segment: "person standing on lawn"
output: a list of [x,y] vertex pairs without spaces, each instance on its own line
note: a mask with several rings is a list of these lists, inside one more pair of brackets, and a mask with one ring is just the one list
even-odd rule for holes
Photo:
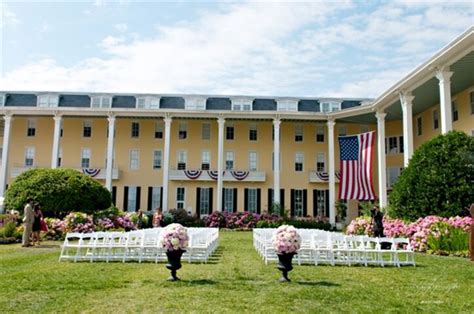
[[34,219],[33,204],[33,200],[31,197],[27,198],[27,203],[24,208],[24,228],[22,240],[22,245],[23,247],[27,247],[31,246],[30,240],[30,236],[31,236]]

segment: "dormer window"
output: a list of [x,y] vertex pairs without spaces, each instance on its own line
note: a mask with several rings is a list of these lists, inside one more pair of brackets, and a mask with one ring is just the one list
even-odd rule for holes
[[159,109],[160,107],[160,98],[158,97],[153,97],[150,96],[146,97],[137,97],[136,100],[136,108],[139,109]]
[[204,98],[200,98],[186,97],[185,100],[185,109],[190,110],[205,110],[206,108],[206,99]]
[[0,94],[0,107],[4,107],[5,106],[6,98],[6,94]]
[[254,102],[250,99],[231,99],[232,105],[232,110],[235,111],[252,111],[253,103]]
[[94,96],[92,97],[91,98],[91,108],[111,108],[112,101],[112,97],[110,96]]
[[298,109],[298,100],[277,100],[278,111],[297,111]]
[[328,101],[323,101],[325,102],[321,102],[321,112],[326,112],[324,113],[337,111],[341,110],[341,104],[340,102]]
[[59,100],[59,96],[57,95],[45,94],[47,95],[39,95],[38,97],[37,106],[40,107],[58,107]]

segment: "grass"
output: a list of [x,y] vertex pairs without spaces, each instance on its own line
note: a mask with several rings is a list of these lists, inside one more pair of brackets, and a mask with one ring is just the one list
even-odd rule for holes
[[296,312],[419,312],[472,312],[474,308],[473,286],[474,278],[474,264],[467,259],[416,254],[417,267],[392,267],[302,266],[294,265],[294,270],[290,273],[291,283],[278,283],[280,274],[274,264],[265,265],[252,247],[252,232],[221,232],[219,250],[209,264],[189,264],[185,261],[178,275],[183,279],[179,282],[166,282],[169,272],[163,264],[145,263],[87,263],[57,262],[59,254],[59,242],[48,242],[44,247],[22,248],[18,245],[0,245],[0,309],[1,313],[20,312],[177,312],[263,312],[267,313]]

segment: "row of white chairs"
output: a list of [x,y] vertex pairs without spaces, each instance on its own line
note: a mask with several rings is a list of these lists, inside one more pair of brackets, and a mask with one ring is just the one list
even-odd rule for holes
[[[358,264],[366,266],[370,265],[388,266],[415,265],[414,252],[408,239],[404,238],[390,238],[386,237],[380,238],[365,236],[351,236],[340,233],[309,229],[297,229],[302,239],[301,246],[295,257],[299,265],[304,264],[329,264],[333,266],[337,264],[350,266]],[[255,248],[267,265],[271,261],[277,261],[278,257],[274,248],[272,239],[277,229],[253,229],[253,242]]]
[[[152,262],[167,261],[166,252],[160,245],[160,234],[164,228],[154,228],[152,229],[145,229],[127,232],[105,232],[83,233],[67,233],[66,237],[62,246],[59,261],[65,260],[97,262],[98,261],[113,262],[126,262],[135,261],[140,263],[145,261]],[[189,245],[182,257],[190,263],[195,262],[207,262],[209,258],[218,247],[219,228],[187,228],[189,237]]]

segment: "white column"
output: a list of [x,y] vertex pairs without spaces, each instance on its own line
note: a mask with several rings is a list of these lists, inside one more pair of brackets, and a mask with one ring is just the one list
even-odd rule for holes
[[218,212],[223,212],[222,204],[223,194],[222,196],[223,182],[223,166],[224,134],[224,129],[225,121],[224,117],[219,117],[217,121],[218,123],[218,169],[217,192],[217,205],[216,207]]
[[113,170],[114,142],[115,126],[115,122],[116,118],[113,116],[109,116],[107,120],[108,120],[108,132],[107,153],[106,176],[106,187],[111,193],[112,191],[112,186]]
[[329,220],[330,224],[334,226],[336,222],[335,220],[336,216],[335,206],[336,198],[335,174],[335,156],[334,151],[335,153],[334,136],[334,129],[335,121],[329,119],[327,123],[328,129],[328,148],[329,170],[328,168],[329,174]]
[[163,169],[163,190],[162,201],[163,211],[168,211],[168,196],[169,174],[169,166],[170,144],[170,134],[172,118],[169,117],[164,118],[165,126],[165,139],[164,146]]
[[452,130],[452,113],[451,94],[450,79],[453,73],[449,71],[443,70],[439,70],[436,75],[436,76],[439,81],[440,103],[441,130],[441,133],[444,134]]
[[378,172],[379,194],[379,206],[381,209],[387,207],[387,199],[386,176],[386,166],[385,143],[385,119],[386,113],[382,112],[376,112],[377,124],[377,128],[378,138],[377,136],[378,149],[377,153],[378,159]]
[[51,168],[54,169],[58,167],[58,161],[60,145],[59,146],[62,117],[59,115],[53,117],[54,121],[53,145],[52,152]]
[[[5,121],[3,138],[3,142],[2,161],[0,171],[0,197],[4,196],[7,175],[8,165],[8,156],[9,150],[10,136],[12,116],[7,114],[3,118]],[[0,207],[0,212],[3,212],[3,207],[4,206]]]
[[[273,161],[274,165],[274,204],[280,204],[280,128],[281,120],[277,118],[273,120],[274,134],[274,159]],[[270,207],[273,204],[269,204]]]
[[403,114],[403,127],[404,149],[404,166],[407,167],[410,159],[411,159],[413,152],[413,125],[412,108],[412,104],[414,97],[409,93],[400,93],[400,100],[402,108]]

